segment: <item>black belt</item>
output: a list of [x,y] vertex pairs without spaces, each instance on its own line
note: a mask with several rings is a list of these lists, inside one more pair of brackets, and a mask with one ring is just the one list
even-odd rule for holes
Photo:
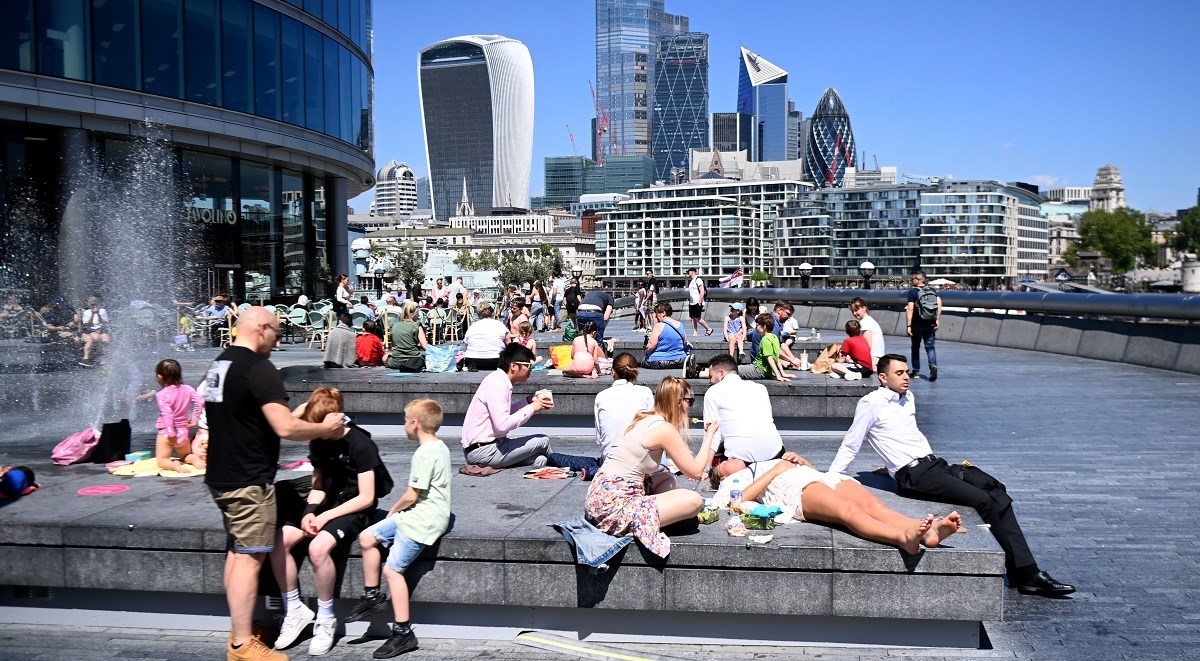
[[935,455],[931,454],[923,457],[917,458],[912,460],[912,461],[898,469],[899,470],[915,468],[918,464],[924,461],[932,461],[936,459]]
[[464,448],[464,455],[469,453],[479,448],[487,445],[491,445],[495,443],[495,441],[490,442],[485,442],[475,443],[468,446]]

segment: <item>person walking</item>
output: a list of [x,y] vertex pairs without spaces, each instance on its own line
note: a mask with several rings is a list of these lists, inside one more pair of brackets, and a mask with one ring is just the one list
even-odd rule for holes
[[938,377],[938,366],[935,348],[935,334],[940,325],[942,309],[942,300],[927,282],[926,274],[922,271],[914,271],[911,275],[912,288],[907,293],[906,315],[907,333],[911,339],[911,367],[910,376],[915,379],[920,378],[920,347],[923,342],[929,363],[929,381],[936,381]]
[[307,422],[293,416],[286,405],[288,396],[279,372],[268,359],[281,331],[275,314],[257,306],[249,308],[237,319],[237,334],[232,343],[211,364],[204,380],[205,407],[210,431],[205,481],[220,512],[228,539],[224,575],[224,586],[232,627],[227,645],[227,661],[286,661],[287,656],[270,649],[250,631],[261,566],[275,545],[276,527],[275,475],[280,453],[280,439],[306,441],[339,437],[345,418],[341,413],[328,413],[321,422]]
[[703,319],[703,315],[706,299],[707,291],[702,279],[698,276],[696,268],[692,268],[687,271],[688,275],[689,304],[689,315],[694,336],[698,335],[698,326],[704,326],[707,335],[712,335],[714,329]]

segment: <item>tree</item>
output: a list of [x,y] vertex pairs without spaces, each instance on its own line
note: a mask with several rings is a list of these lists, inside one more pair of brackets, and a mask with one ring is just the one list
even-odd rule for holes
[[391,254],[393,266],[390,274],[392,278],[404,283],[410,292],[415,292],[423,285],[424,279],[425,256],[423,252],[411,244],[405,244]]
[[537,280],[548,282],[555,273],[563,274],[565,267],[565,260],[560,250],[547,244],[541,244],[532,256],[528,256],[523,252],[516,251],[503,253],[498,267],[500,282],[507,284],[514,284],[531,283]]
[[1151,227],[1146,223],[1144,214],[1130,208],[1120,208],[1110,212],[1095,210],[1084,213],[1081,219],[1079,244],[1081,248],[1098,250],[1113,261],[1113,272],[1122,273],[1135,269],[1140,259],[1144,260],[1153,259],[1156,253],[1156,248],[1151,239]]
[[1173,238],[1170,244],[1176,251],[1195,254],[1200,252],[1200,205],[1190,209],[1180,217]]
[[488,249],[484,249],[478,253],[473,253],[468,249],[459,252],[453,262],[461,269],[465,271],[481,271],[496,270],[500,263],[500,257]]

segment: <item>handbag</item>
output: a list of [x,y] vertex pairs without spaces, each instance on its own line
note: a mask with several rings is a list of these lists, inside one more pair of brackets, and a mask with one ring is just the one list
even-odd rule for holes
[[95,430],[89,428],[70,435],[58,443],[52,451],[52,462],[57,465],[68,465],[82,462],[90,456],[99,440]]
[[106,463],[122,459],[131,452],[131,429],[128,419],[123,419],[118,422],[105,423],[102,428],[99,440],[91,454],[91,463]]

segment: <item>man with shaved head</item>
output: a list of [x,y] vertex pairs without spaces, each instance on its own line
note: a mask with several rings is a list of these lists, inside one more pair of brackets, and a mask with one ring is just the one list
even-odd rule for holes
[[221,513],[227,534],[227,554],[224,575],[224,585],[231,616],[231,632],[227,647],[227,659],[287,659],[285,655],[272,651],[250,631],[260,569],[267,554],[273,549],[276,532],[276,511],[274,481],[282,437],[297,441],[340,437],[344,415],[330,412],[321,423],[310,423],[293,416],[287,405],[288,397],[280,375],[268,358],[281,333],[276,315],[261,307],[251,307],[239,316],[235,341],[212,362],[205,379],[205,397],[210,436],[205,481]]

